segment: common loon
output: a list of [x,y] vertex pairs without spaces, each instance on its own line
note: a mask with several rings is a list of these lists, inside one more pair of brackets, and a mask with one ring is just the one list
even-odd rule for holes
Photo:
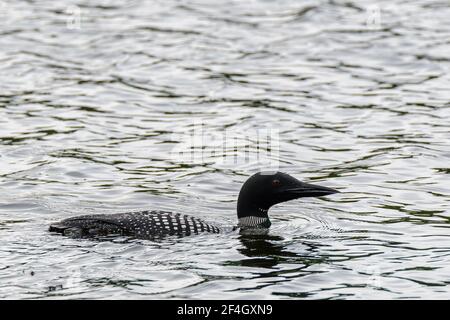
[[[162,211],[143,211],[112,214],[101,214],[77,216],[63,220],[50,226],[49,231],[55,232],[74,237],[90,237],[116,235],[130,236],[134,238],[145,239],[159,238],[170,235],[186,236],[203,232],[216,233],[221,233],[224,229],[194,217],[177,213]],[[234,229],[244,230],[249,229],[268,229],[271,224],[268,214],[269,208],[276,204],[303,197],[318,197],[338,193],[339,191],[329,188],[312,184],[304,183],[285,173],[279,172],[273,172],[269,173],[259,172],[250,177],[243,185],[238,196],[237,208],[238,224]]]

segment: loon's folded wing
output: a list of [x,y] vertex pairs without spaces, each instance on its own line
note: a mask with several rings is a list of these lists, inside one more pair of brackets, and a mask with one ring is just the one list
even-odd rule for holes
[[185,236],[193,233],[208,232],[216,233],[220,232],[219,228],[211,225],[197,218],[190,216],[161,211],[145,211],[138,212],[111,214],[100,214],[79,216],[66,219],[60,222],[51,225],[49,230],[63,234],[78,237],[88,237],[117,234],[124,235],[128,235],[140,238],[153,238],[168,235],[174,235]]
[[49,231],[77,237],[96,236],[114,234],[126,234],[126,229],[124,229],[121,223],[121,219],[115,214],[111,215],[103,214],[97,214],[93,215],[85,215],[69,218],[50,225]]

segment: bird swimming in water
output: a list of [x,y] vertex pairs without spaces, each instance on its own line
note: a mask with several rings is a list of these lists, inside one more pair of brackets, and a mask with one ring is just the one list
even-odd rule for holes
[[[51,225],[49,231],[60,233],[67,236],[78,237],[92,237],[116,235],[128,236],[141,239],[152,239],[159,238],[169,235],[186,236],[203,232],[220,233],[226,229],[216,226],[194,217],[177,213],[162,211],[142,211],[125,213],[85,215],[69,218]],[[269,208],[276,204],[303,197],[318,197],[340,192],[330,188],[302,182],[283,172],[261,172],[253,175],[244,183],[240,191],[237,204],[238,225],[232,229],[249,230],[268,229],[271,225],[268,213]]]

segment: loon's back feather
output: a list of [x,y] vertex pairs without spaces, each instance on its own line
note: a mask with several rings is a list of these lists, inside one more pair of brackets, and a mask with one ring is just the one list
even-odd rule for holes
[[171,235],[185,236],[202,232],[219,233],[221,230],[217,227],[206,222],[198,218],[182,214],[163,211],[143,211],[139,212],[134,212],[111,214],[99,214],[79,216],[66,219],[50,226],[49,230],[66,235],[71,235],[79,237],[89,237],[105,235],[117,234],[142,238],[153,238]]

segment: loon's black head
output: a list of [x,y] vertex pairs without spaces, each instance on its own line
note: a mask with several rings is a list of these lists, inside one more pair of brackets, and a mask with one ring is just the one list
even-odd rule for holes
[[[304,183],[285,173],[279,172],[269,172],[267,173],[261,172],[253,175],[243,185],[239,194],[237,212],[241,226],[243,221],[250,221],[251,219],[246,217],[268,218],[268,210],[272,205],[303,197],[318,197],[340,192],[333,189],[312,184]],[[255,221],[263,221],[257,219]]]

